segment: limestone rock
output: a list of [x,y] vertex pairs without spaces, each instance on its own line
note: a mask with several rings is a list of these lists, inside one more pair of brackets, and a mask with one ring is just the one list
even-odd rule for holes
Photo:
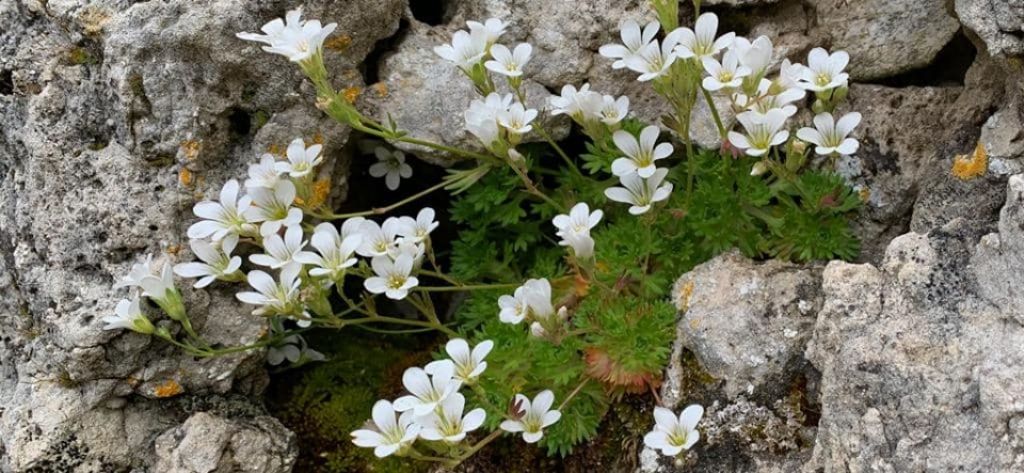
[[804,268],[775,261],[757,264],[734,251],[713,259],[681,277],[674,290],[682,317],[677,325],[678,338],[683,347],[693,352],[702,368],[715,378],[725,381],[724,391],[731,399],[742,393],[784,390],[788,384],[786,372],[799,363],[821,302],[817,272],[812,268]]
[[957,21],[947,11],[943,0],[870,0],[858,1],[836,0],[813,0],[812,3],[817,13],[818,26],[831,38],[831,48],[846,50],[851,56],[849,71],[853,81],[887,77],[925,66],[931,62],[942,48],[952,39],[959,27]]
[[954,3],[956,12],[964,26],[976,33],[986,45],[990,54],[1002,56],[1024,55],[1024,39],[1022,35],[1024,31],[1024,3],[1019,0],[956,0]]
[[295,460],[295,436],[272,417],[262,417],[242,422],[236,421],[202,412],[193,415],[180,426],[170,429],[159,436],[155,442],[157,460],[154,471],[160,473],[227,473],[243,471],[257,473],[291,473]]

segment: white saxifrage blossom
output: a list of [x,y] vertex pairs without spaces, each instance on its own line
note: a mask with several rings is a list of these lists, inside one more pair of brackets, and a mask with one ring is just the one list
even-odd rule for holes
[[419,269],[426,251],[425,244],[410,238],[401,237],[396,240],[396,244],[389,248],[388,255],[393,261],[402,255],[408,255],[413,259],[413,269]]
[[467,21],[466,23],[472,33],[480,35],[484,41],[485,49],[494,44],[504,32],[509,23],[496,18],[491,18],[482,23],[475,21]]
[[194,239],[190,241],[190,247],[192,251],[202,262],[181,263],[174,266],[173,270],[175,274],[185,278],[200,278],[192,287],[201,288],[211,285],[216,279],[230,280],[237,274],[242,262],[241,257],[231,255],[237,243],[237,238],[225,238],[218,246],[204,240]]
[[626,67],[641,74],[637,80],[642,82],[651,80],[666,74],[676,58],[674,49],[678,43],[679,29],[662,39],[661,44],[656,40],[646,45],[636,54],[624,59]]
[[291,265],[283,268],[276,282],[271,275],[261,271],[255,270],[248,273],[247,280],[249,284],[256,292],[251,291],[241,292],[235,295],[239,300],[248,304],[260,306],[253,311],[253,315],[286,315],[295,317],[298,321],[300,326],[309,326],[311,321],[305,320],[306,315],[303,311],[299,299],[299,289],[301,282],[299,275],[302,266],[296,265]]
[[815,116],[813,120],[815,128],[803,127],[796,132],[798,138],[816,145],[815,152],[820,155],[828,155],[837,154],[846,156],[855,153],[859,147],[858,140],[848,137],[861,120],[861,113],[853,112],[845,115],[836,122],[831,113],[822,113]]
[[478,64],[487,54],[487,45],[485,32],[481,30],[471,33],[461,30],[455,32],[452,38],[452,43],[435,47],[434,52],[439,56],[453,63],[464,71],[468,71]]
[[464,115],[466,123],[466,129],[480,140],[490,150],[498,140],[500,131],[498,121],[500,115],[508,111],[513,102],[513,96],[509,94],[490,93],[484,100],[473,100]]
[[553,317],[550,317],[533,322],[530,326],[531,335],[540,338],[544,338],[548,336],[548,329],[552,329],[556,330],[568,320],[568,309],[564,306],[559,308]]
[[396,418],[396,411],[390,401],[380,400],[374,404],[372,411],[372,423],[367,423],[366,428],[360,429],[351,433],[355,445],[366,448],[374,448],[374,453],[379,459],[401,452],[408,447],[418,438],[422,427],[414,421],[414,414],[410,411],[402,414]]
[[274,188],[279,180],[282,173],[277,169],[275,156],[271,154],[266,153],[261,156],[259,163],[249,165],[248,170],[248,174],[249,178],[245,181],[245,187],[249,189],[261,187],[264,188]]
[[430,234],[440,225],[435,219],[436,213],[431,207],[425,207],[419,211],[415,219],[408,216],[400,217],[399,220],[401,226],[397,231],[400,236],[411,239],[416,242],[422,242],[428,239]]
[[271,268],[277,269],[289,266],[301,265],[295,257],[304,258],[315,256],[308,252],[302,251],[306,244],[303,238],[304,234],[300,224],[287,227],[283,239],[277,232],[263,239],[263,247],[267,254],[254,254],[249,256],[249,260],[254,264]]
[[490,48],[490,52],[492,59],[484,63],[486,68],[496,73],[510,77],[521,77],[523,74],[523,68],[530,60],[532,53],[532,46],[527,43],[521,43],[511,51],[505,45],[495,44]]
[[572,85],[565,85],[561,90],[561,96],[553,96],[549,98],[549,102],[552,108],[551,115],[558,115],[563,114],[568,115],[577,121],[581,121],[584,113],[584,98],[592,94],[589,84],[584,84],[578,90]]
[[738,108],[765,114],[772,109],[782,109],[788,118],[792,116],[796,113],[797,107],[791,104],[804,98],[806,94],[806,90],[799,88],[791,88],[783,89],[777,93],[773,93],[776,84],[766,79],[762,79],[757,91],[757,96],[752,98],[742,93],[735,94],[733,98],[735,104]]
[[405,162],[406,160],[404,153],[398,150],[389,150],[383,147],[378,147],[373,151],[379,162],[370,165],[369,174],[373,177],[377,178],[384,177],[386,186],[391,191],[399,189],[401,179],[407,179],[411,177],[413,173],[411,166]]
[[843,72],[849,61],[849,55],[844,51],[840,51],[830,54],[822,48],[814,48],[809,53],[807,66],[804,66],[800,77],[802,80],[799,85],[805,89],[817,92],[822,92],[846,85],[848,80],[848,74]]
[[603,216],[603,210],[597,209],[591,212],[587,203],[577,203],[570,211],[568,215],[560,214],[553,218],[552,222],[559,231],[555,234],[563,239],[558,243],[563,246],[568,246],[572,248],[577,258],[586,259],[593,256],[594,248],[594,242],[590,235],[590,231],[599,223]]
[[782,129],[788,116],[785,110],[779,109],[773,109],[764,114],[749,111],[738,114],[737,119],[744,127],[746,135],[733,131],[728,132],[729,142],[737,148],[742,149],[750,156],[764,156],[772,146],[776,146],[786,142],[789,136],[789,132]]
[[235,35],[240,39],[264,43],[263,50],[269,52],[285,56],[293,62],[302,62],[317,54],[321,53],[324,40],[334,31],[337,26],[334,22],[322,27],[319,20],[301,21],[302,12],[301,7],[287,12],[285,20],[275,19],[261,27],[264,34],[242,32]]
[[384,294],[389,298],[395,300],[404,299],[408,294],[409,290],[418,285],[418,278],[411,275],[414,264],[414,256],[404,253],[393,260],[388,256],[376,256],[371,261],[371,266],[374,272],[375,276],[367,278],[364,282],[364,287],[373,294]]
[[339,280],[346,270],[356,264],[355,252],[362,242],[362,233],[353,233],[342,237],[333,223],[325,222],[316,226],[310,244],[316,249],[318,254],[310,252],[299,252],[294,255],[294,260],[300,263],[314,266],[309,271],[310,275],[317,277],[325,276],[335,281]]
[[425,416],[434,410],[440,403],[459,390],[462,384],[459,380],[454,378],[454,364],[450,362],[438,364],[430,375],[423,369],[416,367],[407,369],[402,376],[403,384],[410,394],[396,399],[394,403],[395,410],[400,412],[413,411],[416,417]]
[[191,225],[187,231],[188,237],[194,239],[211,238],[216,241],[222,240],[227,236],[254,233],[256,228],[251,222],[250,214],[252,210],[252,198],[248,196],[238,197],[239,185],[237,180],[228,180],[220,191],[219,201],[205,201],[197,203],[193,208],[193,213],[202,220]]
[[703,57],[702,62],[704,69],[709,75],[703,79],[702,84],[703,88],[709,91],[713,92],[725,89],[732,89],[738,87],[742,84],[745,77],[749,76],[751,72],[749,68],[740,65],[736,53],[732,50],[725,52],[721,63],[713,57]]
[[287,161],[276,162],[275,167],[276,171],[281,174],[288,174],[293,178],[302,178],[310,174],[315,167],[321,163],[323,159],[320,155],[322,149],[322,145],[316,144],[306,147],[302,138],[296,138],[289,145],[286,151]]
[[179,292],[175,286],[173,278],[172,268],[169,262],[164,262],[159,270],[153,266],[151,255],[144,261],[133,265],[129,273],[114,285],[114,289],[122,287],[138,287],[143,290],[142,295],[156,303],[170,317],[175,320],[183,321],[187,319],[186,311]]
[[684,27],[680,29],[679,43],[675,50],[678,57],[682,59],[694,58],[701,59],[713,56],[733,43],[736,35],[731,32],[716,38],[719,23],[717,15],[713,13],[704,13],[697,19],[694,31]]
[[498,301],[500,310],[499,319],[504,323],[517,324],[528,318],[548,318],[555,312],[551,300],[551,285],[546,279],[530,279],[514,291],[513,296],[505,295],[501,296]]
[[626,96],[622,96],[617,99],[610,95],[599,96],[596,92],[585,99],[583,105],[585,114],[610,126],[618,124],[627,116],[629,109],[629,98]]
[[736,54],[740,65],[746,67],[750,72],[751,76],[759,78],[763,77],[771,63],[773,52],[773,46],[769,38],[765,36],[761,36],[751,42],[745,38],[740,37],[736,37],[731,48]]
[[498,123],[512,134],[520,135],[528,133],[532,130],[531,122],[536,118],[538,114],[537,110],[531,109],[527,109],[520,103],[515,103],[510,106],[508,110],[502,111],[498,116]]
[[551,409],[554,401],[554,395],[552,391],[546,390],[540,393],[532,400],[521,394],[516,394],[512,411],[515,420],[505,420],[499,425],[502,430],[512,433],[522,433],[523,440],[528,443],[535,443],[543,438],[543,429],[557,422],[561,417],[560,411]]
[[429,375],[440,369],[448,369],[441,366],[449,362],[454,365],[454,378],[464,383],[469,384],[475,381],[486,369],[487,363],[484,359],[493,348],[494,344],[492,340],[486,340],[478,344],[471,350],[466,340],[458,338],[447,341],[445,349],[451,360],[439,360],[427,364],[424,369]]
[[248,189],[254,203],[245,213],[247,219],[252,222],[262,222],[260,226],[260,234],[265,237],[277,233],[281,228],[300,224],[303,218],[303,214],[301,210],[292,206],[296,196],[296,189],[294,184],[285,178],[277,182],[273,188],[264,188],[260,187]]
[[109,330],[126,329],[145,334],[152,334],[155,330],[152,324],[141,311],[139,297],[137,296],[130,300],[122,299],[116,306],[114,315],[105,316],[102,320],[106,324],[102,330]]
[[623,130],[616,131],[613,135],[613,140],[616,145],[626,156],[616,159],[612,164],[612,173],[617,176],[623,176],[631,174],[636,174],[644,178],[652,177],[656,170],[655,161],[669,157],[673,151],[673,146],[669,143],[656,143],[661,131],[657,126],[653,125],[644,128],[641,132],[639,140],[630,133]]
[[419,436],[424,440],[433,441],[443,441],[449,443],[456,443],[462,441],[468,433],[478,429],[483,423],[486,417],[485,409],[477,408],[463,415],[465,407],[465,397],[461,394],[456,392],[440,403],[439,408],[416,421],[423,426]]
[[631,205],[629,212],[634,215],[645,214],[655,203],[668,199],[674,186],[670,183],[662,183],[668,173],[668,169],[662,168],[657,170],[648,178],[643,178],[636,174],[628,174],[620,177],[620,181],[623,187],[612,187],[605,190],[605,194],[610,200]]
[[653,430],[644,436],[644,445],[656,450],[660,450],[663,455],[670,456],[675,456],[684,450],[688,450],[699,440],[700,435],[696,428],[704,413],[703,407],[699,405],[690,405],[677,417],[671,410],[661,407],[655,407],[654,414],[656,424]]
[[366,257],[372,257],[388,255],[391,248],[395,246],[397,237],[403,228],[402,222],[398,218],[390,217],[381,225],[374,221],[364,219],[358,222],[358,225],[349,225],[347,221],[343,229],[343,235],[345,232],[345,226],[357,227],[362,237],[362,242],[356,251],[360,255]]
[[610,44],[604,45],[599,48],[600,55],[614,60],[612,65],[613,69],[619,69],[627,67],[625,59],[637,55],[643,48],[655,40],[660,27],[658,21],[652,21],[645,26],[642,31],[640,25],[635,21],[629,19],[622,23],[620,35],[623,44]]

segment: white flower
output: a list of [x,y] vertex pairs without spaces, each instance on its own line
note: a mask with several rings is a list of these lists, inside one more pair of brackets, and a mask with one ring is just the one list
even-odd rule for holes
[[383,458],[401,451],[412,444],[418,438],[422,427],[414,422],[414,416],[412,412],[405,412],[396,419],[396,411],[392,403],[386,400],[379,400],[374,405],[372,411],[373,422],[365,428],[352,432],[353,443],[359,447],[374,448],[374,454],[379,458]]
[[836,122],[830,113],[822,113],[815,116],[813,120],[815,128],[803,127],[796,132],[798,138],[816,145],[816,153],[820,155],[829,155],[833,154],[850,155],[856,152],[859,147],[859,143],[856,139],[848,137],[853,130],[861,121],[861,113],[853,112],[845,115]]
[[295,199],[296,193],[295,185],[289,180],[285,179],[278,181],[273,188],[267,188],[257,187],[249,189],[254,204],[245,212],[246,218],[252,222],[262,222],[260,229],[261,235],[265,237],[277,233],[282,226],[290,226],[300,224],[303,218],[302,210],[291,206]]
[[535,443],[543,437],[543,429],[557,422],[561,417],[561,413],[557,410],[551,410],[554,400],[554,394],[548,389],[538,394],[532,401],[521,393],[515,396],[513,417],[519,420],[505,420],[500,425],[501,429],[511,433],[517,433],[522,432],[524,441],[528,443]]
[[266,153],[261,156],[260,162],[256,164],[251,164],[248,169],[249,178],[245,182],[246,188],[250,189],[258,187],[271,188],[275,187],[280,178],[281,173],[276,166],[276,159],[272,154]]
[[368,278],[364,281],[364,287],[373,294],[379,294],[384,293],[389,299],[400,300],[406,297],[410,289],[418,285],[418,279],[411,275],[414,264],[414,257],[408,254],[401,254],[394,260],[387,256],[376,256],[371,261],[371,266],[376,276]]
[[735,51],[731,50],[725,53],[721,63],[712,57],[703,57],[702,63],[705,70],[709,75],[703,79],[702,86],[707,90],[712,92],[724,89],[729,89],[739,87],[742,83],[744,78],[750,75],[750,69],[744,66],[740,66]]
[[466,340],[459,338],[447,341],[445,349],[451,360],[441,360],[428,363],[425,367],[425,371],[429,374],[433,374],[438,370],[446,369],[441,366],[448,362],[454,364],[454,378],[464,383],[472,383],[487,368],[487,362],[483,360],[493,348],[494,344],[490,339],[477,344],[471,351]]
[[572,247],[576,257],[585,259],[593,256],[594,242],[590,235],[590,230],[598,224],[603,216],[603,210],[597,209],[591,213],[586,203],[577,203],[570,211],[568,215],[563,214],[555,216],[552,222],[559,231],[555,234],[562,238],[559,245]]
[[143,290],[142,294],[155,302],[173,319],[180,320],[185,317],[185,309],[181,300],[181,296],[174,284],[171,264],[165,262],[159,270],[152,265],[152,257],[148,256],[145,261],[134,264],[128,274],[115,284],[113,288],[128,287],[138,287]]
[[277,269],[289,266],[302,265],[296,259],[297,257],[304,258],[316,256],[311,253],[302,251],[307,242],[303,240],[303,231],[300,225],[288,226],[283,237],[276,233],[264,238],[263,243],[266,254],[254,254],[249,256],[249,260],[254,264]]
[[124,299],[119,301],[115,308],[115,315],[108,315],[101,320],[106,323],[102,330],[109,330],[126,329],[138,332],[144,334],[152,334],[154,330],[152,323],[145,317],[141,310],[139,297],[137,296],[130,300]]
[[220,241],[228,235],[236,235],[255,232],[255,228],[249,215],[252,211],[252,198],[248,196],[238,197],[239,185],[237,180],[228,180],[220,191],[220,202],[210,201],[204,201],[196,204],[193,208],[193,213],[203,219],[190,226],[187,232],[188,238],[197,239],[211,237],[216,241]]
[[379,161],[370,166],[369,170],[369,174],[376,178],[385,177],[385,184],[389,190],[395,190],[399,188],[401,178],[410,178],[412,175],[412,169],[410,165],[405,162],[405,156],[403,152],[398,150],[394,150],[390,151],[383,147],[378,147],[373,151]]
[[309,274],[316,277],[327,276],[336,281],[344,274],[346,269],[355,265],[358,261],[354,256],[356,249],[361,245],[363,236],[359,233],[352,233],[342,238],[337,229],[332,223],[324,222],[316,226],[311,241],[312,246],[317,250],[319,254],[315,254],[311,252],[297,252],[292,258],[299,263],[316,266],[309,270]]
[[531,122],[537,117],[538,113],[536,109],[527,109],[520,103],[514,103],[506,110],[500,113],[498,117],[498,123],[505,128],[511,133],[519,135],[527,133],[532,130]]
[[791,117],[796,113],[797,109],[792,103],[804,98],[806,91],[800,88],[790,88],[784,89],[777,93],[773,94],[773,82],[762,78],[757,91],[758,96],[753,99],[742,93],[735,94],[733,98],[735,105],[742,109],[745,109],[763,114],[766,114],[769,110],[779,108],[785,112],[787,117]]
[[430,207],[425,207],[419,211],[415,219],[407,216],[398,218],[401,226],[397,231],[400,236],[411,239],[417,242],[425,241],[429,236],[440,224],[435,220],[435,211]]
[[547,318],[533,322],[530,327],[531,335],[540,338],[544,338],[548,336],[548,332],[545,326],[549,328],[555,329],[567,320],[569,315],[567,308],[563,306],[558,309],[554,318]]
[[686,59],[694,57],[701,59],[715,55],[732,44],[735,38],[735,33],[730,32],[716,39],[719,21],[717,16],[713,13],[704,13],[696,20],[695,31],[688,28],[682,28],[679,38],[679,44],[674,51],[679,58]]
[[604,123],[610,126],[615,125],[622,121],[628,113],[629,107],[629,98],[626,96],[622,96],[617,99],[609,95],[600,96],[595,93],[586,97],[583,101],[584,110],[587,115]]
[[780,68],[779,74],[775,81],[775,85],[781,89],[792,89],[800,87],[799,82],[805,68],[802,64],[796,63],[792,63],[787,59],[783,59]]
[[822,92],[846,85],[848,80],[848,74],[843,72],[849,61],[849,55],[844,51],[837,51],[831,55],[822,48],[813,48],[808,55],[808,65],[803,68],[801,76],[802,81],[799,85],[808,90]]
[[655,161],[669,157],[673,151],[673,146],[669,143],[658,144],[657,139],[661,131],[657,126],[653,125],[644,128],[641,132],[639,140],[627,131],[619,130],[613,134],[613,140],[616,145],[626,156],[616,159],[612,164],[612,173],[617,176],[623,176],[631,174],[636,174],[644,178],[652,176],[656,170]]
[[490,48],[490,53],[493,59],[485,63],[486,68],[496,73],[510,77],[520,77],[523,73],[523,67],[527,64],[531,57],[532,51],[532,46],[527,43],[521,43],[515,47],[514,51],[510,51],[505,45],[496,44]]
[[627,68],[641,73],[637,80],[642,82],[651,80],[664,75],[675,61],[676,56],[673,50],[677,44],[680,30],[676,30],[664,38],[660,45],[656,40],[646,45],[636,54],[623,59]]
[[585,100],[583,99],[594,93],[590,91],[590,84],[583,84],[578,91],[573,85],[565,85],[561,90],[561,96],[553,96],[549,98],[549,102],[552,107],[551,114],[554,115],[566,114],[572,117],[578,121],[583,117]]
[[483,59],[487,51],[487,46],[485,32],[474,30],[472,34],[462,30],[455,32],[452,38],[452,43],[435,47],[434,52],[442,58],[452,62],[465,71],[470,70]]
[[761,36],[751,42],[745,38],[740,37],[736,37],[731,48],[736,54],[741,65],[747,68],[752,76],[762,78],[771,62],[773,53],[773,46],[769,38],[765,36]]
[[745,150],[749,156],[761,156],[766,154],[771,147],[785,143],[789,136],[789,132],[782,129],[788,116],[785,110],[779,109],[773,109],[764,114],[749,111],[738,114],[737,118],[746,131],[746,135],[733,131],[728,132],[729,141],[736,147]]
[[416,417],[425,416],[434,410],[440,403],[459,390],[462,382],[454,378],[454,364],[450,362],[436,365],[431,375],[421,368],[415,367],[407,369],[402,376],[403,384],[410,394],[396,399],[394,403],[394,409],[400,412],[413,411]]
[[500,310],[499,319],[504,323],[517,324],[529,317],[536,319],[545,319],[554,314],[554,310],[551,299],[551,287],[548,279],[529,279],[521,286],[515,290],[513,296],[505,295],[501,296],[498,301]]
[[690,449],[699,439],[700,435],[696,428],[703,415],[704,409],[699,405],[690,405],[677,417],[671,410],[661,407],[655,407],[654,414],[656,424],[653,430],[644,436],[645,445],[656,450],[660,450],[663,455],[670,456],[675,456],[684,450]]
[[615,60],[612,65],[613,69],[619,69],[627,67],[625,59],[638,54],[641,50],[655,39],[659,30],[659,24],[656,20],[647,24],[641,32],[639,23],[630,19],[622,23],[620,36],[622,40],[622,44],[609,44],[601,46],[599,50],[600,55],[610,59]]
[[410,256],[413,260],[413,266],[415,270],[420,268],[426,249],[424,243],[418,242],[414,239],[401,237],[396,240],[396,244],[389,248],[388,255],[392,260],[397,260],[398,257],[404,254]]
[[508,24],[496,18],[490,18],[483,23],[472,21],[467,21],[466,24],[474,34],[480,34],[485,42],[485,48],[495,43],[504,32]]
[[194,239],[190,241],[190,247],[192,251],[203,263],[193,262],[176,264],[173,269],[175,274],[187,278],[201,278],[194,284],[194,288],[202,288],[207,286],[217,279],[226,279],[236,274],[242,263],[241,257],[231,255],[237,243],[237,239],[231,238],[225,238],[218,247],[204,240],[198,240]]
[[419,437],[429,441],[444,441],[450,443],[456,443],[462,441],[468,433],[478,429],[483,423],[486,417],[484,409],[478,408],[472,410],[463,416],[465,405],[465,399],[463,395],[456,392],[442,402],[437,410],[416,420],[423,427]]
[[301,7],[287,12],[284,22],[278,18],[264,25],[261,29],[265,34],[263,35],[245,32],[237,33],[237,37],[244,40],[260,42],[269,45],[262,47],[264,51],[282,55],[294,62],[301,62],[322,51],[322,45],[327,36],[333,32],[337,25],[333,22],[323,27],[318,20],[301,21],[302,12]]
[[662,168],[657,170],[648,178],[643,178],[636,174],[628,174],[620,177],[620,181],[623,187],[612,187],[605,190],[605,195],[612,201],[631,204],[629,212],[634,215],[638,215],[648,212],[654,203],[667,199],[671,193],[673,186],[670,182],[661,185],[668,173],[668,169]]
[[245,303],[260,306],[252,313],[256,315],[289,315],[297,317],[300,326],[310,326],[310,320],[304,320],[305,314],[301,309],[299,298],[299,287],[302,280],[298,277],[301,269],[300,265],[290,265],[281,270],[278,281],[274,280],[270,275],[262,271],[256,270],[249,272],[247,276],[247,281],[257,292],[248,291],[236,294],[237,299]]
[[320,155],[322,148],[321,144],[315,144],[307,148],[302,138],[297,138],[291,142],[286,151],[287,157],[287,161],[275,162],[275,170],[281,174],[287,173],[293,178],[301,178],[311,173],[314,167],[321,163],[323,159]]
[[[390,217],[384,221],[382,226],[371,220],[361,220],[358,224],[358,231],[362,236],[362,242],[356,251],[360,256],[369,257],[383,256],[388,254],[390,249],[396,244],[396,237],[403,228],[402,222],[396,218]],[[343,225],[343,234],[345,229]]]

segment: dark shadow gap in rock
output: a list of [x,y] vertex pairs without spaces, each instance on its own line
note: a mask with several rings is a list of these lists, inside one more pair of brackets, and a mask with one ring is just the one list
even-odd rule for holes
[[409,5],[411,11],[414,18],[419,21],[432,26],[440,25],[446,22],[448,18],[448,10],[449,2],[446,0],[410,0]]
[[939,52],[929,65],[890,77],[869,81],[870,83],[892,87],[925,86],[960,86],[964,85],[966,75],[977,54],[977,50],[962,28]]
[[13,94],[14,90],[13,77],[13,71],[9,70],[0,70],[0,96],[9,95]]
[[361,73],[365,84],[368,85],[374,84],[380,81],[380,68],[383,61],[386,57],[396,49],[398,44],[402,42],[410,30],[410,23],[404,18],[400,20],[399,27],[393,35],[376,42],[372,51],[368,54],[363,62],[359,67]]

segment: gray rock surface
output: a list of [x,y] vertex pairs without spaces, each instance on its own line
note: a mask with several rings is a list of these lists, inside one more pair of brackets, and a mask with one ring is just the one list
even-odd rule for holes
[[810,337],[816,314],[820,304],[820,275],[813,267],[806,268],[777,261],[756,263],[734,251],[715,258],[699,266],[679,279],[675,285],[676,302],[682,316],[677,326],[677,337],[682,347],[694,353],[702,368],[710,375],[725,382],[724,391],[729,398],[766,390],[777,391],[787,385]]
[[[0,403],[0,471],[106,472],[154,467],[153,439],[183,421],[196,406],[172,399],[200,399],[228,393],[248,398],[242,403],[253,407],[267,382],[260,350],[214,359],[193,359],[179,350],[134,333],[103,331],[101,320],[128,291],[110,289],[137,259],[151,254],[167,264],[190,259],[185,238],[193,203],[218,189],[226,179],[245,177],[245,168],[270,146],[283,146],[296,137],[323,138],[339,197],[343,192],[347,162],[341,150],[349,131],[328,121],[311,105],[312,93],[294,66],[234,37],[236,31],[254,31],[292,5],[281,2],[219,1],[215,2],[35,1],[0,0],[0,215]],[[404,1],[311,2],[305,13],[339,23],[338,33],[350,39],[344,56],[328,50],[328,62],[334,73],[362,85],[357,67],[381,39],[395,32]],[[183,280],[178,284],[197,329],[209,342],[236,345],[252,342],[265,331],[264,322],[234,300],[232,290],[216,286],[196,292]],[[238,464],[225,471],[287,471],[296,450],[279,427],[245,427],[260,410],[254,407],[229,428]],[[248,450],[270,442],[276,446],[260,455]],[[175,466],[173,450],[165,458]]]
[[166,431],[154,440],[157,459],[154,471],[161,473],[229,473],[241,471],[257,473],[287,473],[292,471],[295,459],[295,437],[274,418],[265,416],[242,422],[237,422],[204,412],[198,412],[190,417],[181,425]]
[[989,54],[1003,56],[1024,55],[1024,3],[1019,0],[954,0],[954,4],[956,13],[962,23],[980,37],[987,47]]
[[859,1],[837,0],[814,0],[810,2],[816,10],[818,27],[831,38],[831,49],[845,49],[851,56],[849,71],[853,80],[865,80],[886,77],[925,66],[931,62],[942,48],[951,40],[959,28],[958,21],[947,12],[944,0],[865,0]]

